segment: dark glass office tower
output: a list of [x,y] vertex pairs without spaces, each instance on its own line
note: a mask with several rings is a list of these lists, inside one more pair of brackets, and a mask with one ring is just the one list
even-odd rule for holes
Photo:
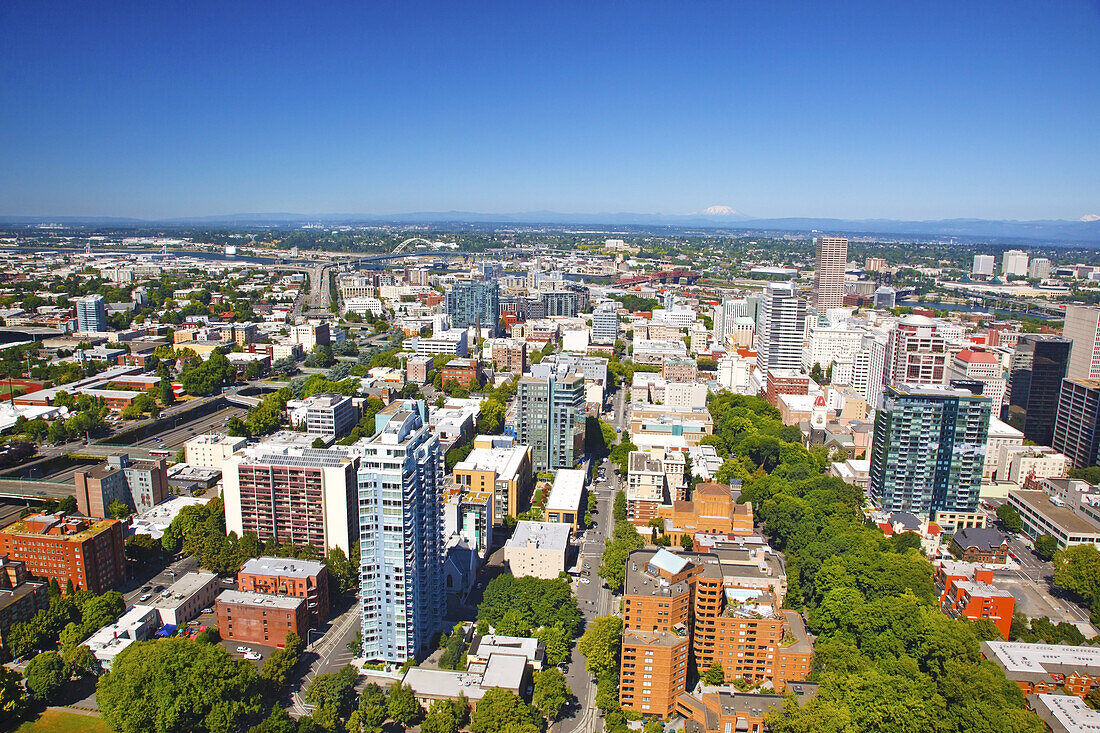
[[1062,382],[1067,370],[1072,341],[1065,337],[1041,334],[1025,334],[1020,336],[1017,348],[1011,362],[1009,380],[1009,394],[1007,417],[1009,424],[1024,432],[1025,437],[1039,445],[1050,446],[1053,439]]

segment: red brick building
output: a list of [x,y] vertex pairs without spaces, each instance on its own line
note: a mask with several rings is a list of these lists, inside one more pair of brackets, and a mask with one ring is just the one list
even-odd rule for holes
[[452,381],[463,387],[470,388],[480,385],[480,370],[478,360],[469,358],[456,358],[449,361],[442,369],[442,385]]
[[937,565],[934,580],[938,592],[941,611],[954,618],[962,616],[974,620],[981,618],[989,619],[996,625],[1003,638],[1008,639],[1016,601],[1011,594],[992,585],[994,572],[966,562],[946,561],[941,560]]
[[294,633],[304,639],[310,626],[306,599],[301,597],[270,595],[253,592],[226,590],[215,600],[215,611],[220,636],[224,639],[241,642],[283,647],[288,633]]
[[28,572],[35,577],[46,579],[56,579],[63,589],[70,579],[76,590],[86,589],[98,594],[111,589],[125,578],[124,536],[121,523],[113,519],[92,519],[45,513],[28,516],[0,530],[0,554],[24,563]]
[[305,598],[312,626],[316,627],[327,620],[330,608],[329,591],[329,572],[324,563],[275,557],[261,557],[248,560],[238,572],[237,578],[239,590],[275,595]]
[[764,397],[768,403],[778,407],[779,395],[809,395],[809,377],[792,370],[776,370],[768,372],[767,379],[767,385]]

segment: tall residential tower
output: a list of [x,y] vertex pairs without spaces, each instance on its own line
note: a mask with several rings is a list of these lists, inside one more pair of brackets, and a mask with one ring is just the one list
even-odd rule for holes
[[843,306],[844,278],[847,261],[848,239],[836,237],[816,237],[814,241],[816,246],[816,264],[815,268],[813,304],[819,314],[823,314],[829,309]]

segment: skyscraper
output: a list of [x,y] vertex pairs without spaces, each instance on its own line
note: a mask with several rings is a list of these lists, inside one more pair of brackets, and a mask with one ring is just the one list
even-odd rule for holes
[[968,390],[904,384],[885,386],[882,402],[876,416],[870,461],[869,493],[885,512],[904,511],[929,517],[940,511],[969,513],[977,510],[991,411],[991,398],[975,395]]
[[1002,273],[1006,278],[1011,275],[1023,277],[1028,275],[1029,257],[1025,251],[1019,250],[1008,250],[1004,252],[1002,259]]
[[592,342],[600,344],[614,344],[618,336],[619,318],[616,310],[617,304],[611,301],[605,301],[597,305],[593,313]]
[[980,254],[974,255],[971,273],[972,275],[985,278],[992,277],[994,274],[996,264],[994,255]]
[[1010,364],[1007,422],[1024,433],[1025,437],[1039,445],[1050,446],[1052,442],[1063,378],[1067,371],[1070,355],[1071,340],[1060,336],[1033,334],[1022,334]]
[[945,337],[939,333],[938,323],[930,318],[918,315],[910,315],[898,322],[889,332],[883,369],[883,385],[901,382],[913,384],[943,384],[946,378],[948,351]]
[[76,309],[77,321],[77,331],[82,332],[104,332],[108,329],[104,296],[97,294],[93,294],[79,298],[74,301]]
[[522,377],[517,384],[517,414],[516,437],[519,442],[531,446],[533,471],[538,472],[558,468],[573,468],[582,455],[585,429],[585,394],[583,373],[570,365],[541,363],[532,366],[530,375]]
[[1059,402],[1052,443],[1052,447],[1070,459],[1075,468],[1086,468],[1097,464],[1100,453],[1100,379],[1079,379],[1066,377],[1062,382]]
[[807,304],[798,296],[794,282],[769,282],[760,302],[758,326],[756,337],[757,363],[761,375],[765,380],[768,372],[780,369],[800,369],[805,331]]
[[453,327],[461,329],[480,325],[481,329],[491,336],[495,333],[500,315],[499,284],[495,280],[454,284],[446,293],[446,312],[451,318]]
[[816,237],[814,241],[816,246],[816,263],[814,281],[813,305],[820,314],[824,314],[827,309],[841,307],[843,303],[844,289],[844,277],[847,261],[848,238],[834,237]]
[[267,441],[238,451],[223,462],[223,494],[227,529],[242,537],[245,532],[253,533],[261,542],[269,540],[301,546],[309,545],[322,554],[329,548],[337,547],[348,553],[354,541],[356,524],[355,495],[356,462],[342,449],[314,449],[298,444],[289,444]]
[[1072,341],[1066,376],[1070,378],[1095,379],[1100,378],[1100,308],[1094,306],[1068,305],[1066,309],[1063,336]]
[[443,569],[443,513],[442,504],[443,460],[438,439],[427,426],[427,408],[425,402],[408,400],[393,403],[376,416],[376,434],[349,447],[350,453],[359,457],[358,500],[360,555],[360,596],[363,655],[366,659],[400,664],[428,653],[432,636],[440,629],[446,608]]

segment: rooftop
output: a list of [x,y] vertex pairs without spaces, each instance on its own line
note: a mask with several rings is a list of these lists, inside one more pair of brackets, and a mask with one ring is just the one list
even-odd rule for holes
[[202,572],[190,572],[185,574],[168,588],[166,592],[152,603],[159,608],[173,608],[177,607],[197,592],[211,583],[215,582],[217,577],[214,573]]
[[1040,490],[1012,490],[1009,498],[1014,498],[1033,511],[1042,515],[1050,522],[1063,530],[1068,534],[1079,535],[1100,535],[1100,526],[1096,525],[1064,506],[1058,506],[1051,502],[1050,497],[1044,492]]
[[985,641],[981,643],[983,656],[995,661],[1003,667],[1009,680],[1045,678],[1053,674],[1067,674],[1073,671],[1084,671],[1091,675],[1100,675],[1100,647],[1084,646],[1075,646],[999,641]]
[[241,573],[299,578],[305,578],[317,576],[325,566],[322,562],[274,557],[249,558],[240,569]]
[[306,599],[301,597],[279,596],[245,591],[225,590],[216,599],[217,603],[262,607],[269,607],[282,610],[293,610],[306,603]]
[[563,551],[567,549],[571,529],[570,525],[552,522],[521,521],[517,523],[515,531],[511,539],[507,542],[506,547],[516,549],[534,546],[534,548]]
[[548,511],[576,511],[580,505],[585,483],[586,472],[582,470],[570,469],[558,469],[553,484],[546,506]]

